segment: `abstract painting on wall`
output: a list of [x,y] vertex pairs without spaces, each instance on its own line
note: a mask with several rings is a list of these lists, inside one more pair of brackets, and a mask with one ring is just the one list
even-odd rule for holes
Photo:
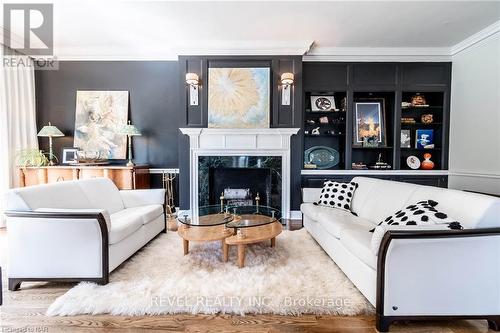
[[127,137],[118,133],[118,129],[127,124],[128,112],[128,91],[77,91],[74,143],[74,146],[84,151],[94,153],[99,152],[99,158],[104,159],[126,159],[126,143]]
[[268,128],[270,123],[270,68],[261,67],[263,68],[209,68],[208,91],[208,128]]

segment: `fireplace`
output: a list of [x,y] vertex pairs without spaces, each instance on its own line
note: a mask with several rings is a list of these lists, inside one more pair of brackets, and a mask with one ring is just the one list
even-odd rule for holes
[[238,205],[242,205],[255,204],[255,200],[257,193],[260,199],[258,204],[272,207],[281,210],[282,182],[281,172],[282,166],[281,156],[200,156],[198,160],[199,196],[199,206],[219,204],[221,193],[224,193],[226,202]]
[[[263,205],[268,203],[272,207],[280,209],[284,218],[290,218],[290,137],[298,132],[298,128],[230,129],[206,128],[180,128],[181,132],[189,136],[190,153],[189,174],[190,210],[196,212],[199,206],[212,203],[219,203],[221,188],[228,188],[235,185],[235,190],[249,191],[245,197],[255,200],[256,192],[259,192],[259,196],[264,198],[259,203]],[[237,174],[238,182],[228,186],[226,182],[232,182],[232,172]],[[219,181],[220,173],[227,173],[225,180]],[[258,181],[254,181],[257,176]]]

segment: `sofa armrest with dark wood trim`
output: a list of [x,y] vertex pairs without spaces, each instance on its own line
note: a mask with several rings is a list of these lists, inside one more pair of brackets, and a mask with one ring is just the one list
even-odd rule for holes
[[454,230],[432,230],[418,231],[390,230],[385,233],[379,251],[377,269],[377,298],[376,303],[377,329],[382,332],[387,331],[391,323],[398,320],[424,320],[436,317],[482,319],[487,319],[490,327],[498,332],[500,324],[500,228],[486,228],[484,229]]
[[4,212],[8,219],[8,233],[10,258],[9,263],[9,290],[17,290],[22,281],[92,281],[101,284],[108,284],[109,276],[108,225],[104,212],[97,213],[75,209],[71,212],[67,210],[63,212],[53,211],[10,211]]

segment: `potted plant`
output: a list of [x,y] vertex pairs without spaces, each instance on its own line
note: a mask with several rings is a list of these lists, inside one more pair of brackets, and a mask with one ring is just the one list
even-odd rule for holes
[[[43,151],[36,148],[31,148],[25,149],[19,151],[16,156],[18,166],[23,168],[32,167],[36,167],[47,166],[49,163],[49,157],[46,156],[50,154],[48,154],[43,152]],[[55,156],[51,156],[54,158],[58,159]]]

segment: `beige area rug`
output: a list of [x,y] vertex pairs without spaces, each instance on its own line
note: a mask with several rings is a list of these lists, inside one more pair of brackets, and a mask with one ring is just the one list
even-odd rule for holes
[[342,272],[305,230],[285,231],[277,237],[277,246],[271,249],[269,242],[247,246],[246,267],[239,269],[236,265],[237,255],[235,247],[230,247],[229,263],[221,262],[222,253],[220,242],[204,243],[190,243],[190,253],[184,257],[181,238],[175,233],[162,234],[111,274],[109,285],[101,286],[91,283],[80,283],[56,300],[47,311],[48,315],[108,314],[117,315],[129,315],[191,313],[213,314],[217,313],[240,314],[273,314],[288,315],[311,314],[356,315],[374,313],[374,309]]

